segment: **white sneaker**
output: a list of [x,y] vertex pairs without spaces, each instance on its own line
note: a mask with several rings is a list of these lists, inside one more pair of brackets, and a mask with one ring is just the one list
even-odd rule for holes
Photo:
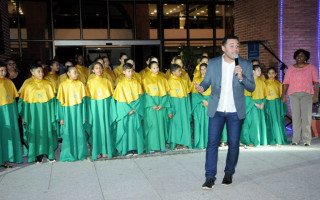
[[48,162],[51,163],[55,163],[56,161],[56,159],[50,160],[48,158]]

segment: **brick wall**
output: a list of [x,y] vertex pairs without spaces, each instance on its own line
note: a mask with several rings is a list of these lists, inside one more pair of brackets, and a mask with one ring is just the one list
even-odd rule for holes
[[[235,35],[239,37],[240,41],[244,41],[265,40],[269,42],[264,43],[278,56],[278,19],[279,17],[278,0],[236,0],[234,6],[235,31]],[[267,67],[273,66],[277,67],[278,64],[276,59],[267,51],[266,51],[262,45],[260,45],[260,61],[263,67],[263,71],[264,73]],[[247,58],[247,44],[242,44],[240,50],[240,56]]]
[[0,40],[0,61],[4,61],[6,59],[10,57],[10,42],[9,24],[8,9],[8,5],[6,0],[1,0],[0,3],[0,13],[1,13],[0,17],[1,23],[0,22],[1,26],[0,32],[1,30],[0,36],[3,38],[0,38],[1,42]]
[[283,60],[289,67],[296,62],[293,58],[294,51],[300,48],[305,49],[311,53],[311,56],[309,62],[313,64],[318,67],[317,54],[317,32],[318,10],[318,0],[302,0],[304,1],[296,0],[285,0],[283,6]]

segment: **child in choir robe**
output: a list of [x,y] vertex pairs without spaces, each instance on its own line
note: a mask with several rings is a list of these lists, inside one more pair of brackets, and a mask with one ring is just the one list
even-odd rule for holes
[[102,64],[98,62],[94,62],[92,65],[93,67],[92,71],[94,74],[90,75],[91,77],[87,84],[91,97],[89,101],[89,105],[92,115],[92,127],[89,138],[89,142],[91,146],[92,159],[95,160],[102,157],[104,158],[108,157],[111,158],[114,153],[114,144],[113,137],[115,129],[116,111],[115,102],[112,96],[114,90],[111,81],[107,79],[102,76],[103,72],[103,68]]
[[49,81],[54,84],[55,88],[58,89],[58,82],[59,74],[58,76],[59,70],[59,62],[57,61],[51,60],[53,61],[49,61],[48,66],[49,64],[49,72],[44,78],[44,79]]
[[[148,62],[145,63],[147,63],[147,67],[141,71],[140,71],[139,75],[140,74],[142,80],[148,76],[152,74],[150,70],[150,66],[148,65],[152,62],[156,62],[159,63],[158,60],[158,58],[153,56],[150,56]],[[162,72],[160,71],[160,67],[159,70],[158,75],[162,76],[162,77],[166,78],[166,75]]]
[[151,75],[145,77],[142,82],[143,89],[145,93],[145,103],[144,128],[144,133],[146,153],[154,154],[155,151],[165,152],[166,148],[166,140],[168,137],[168,118],[167,114],[170,107],[169,98],[168,92],[169,88],[167,80],[163,76],[159,75],[159,67],[157,62],[153,61],[149,63]]
[[[207,147],[208,136],[208,132],[209,118],[207,115],[207,111],[208,103],[210,97],[211,91],[211,86],[204,92],[200,95],[195,88],[195,85],[193,84],[191,92],[192,92],[192,113],[194,117],[194,135],[193,148],[198,148],[203,149]],[[194,77],[193,82],[195,82],[199,85],[201,83],[205,75],[207,67],[207,64],[203,63],[199,67],[201,75],[200,77]]]
[[[125,63],[128,63],[132,65],[133,67],[133,76],[132,78],[136,80],[141,84],[141,77],[139,73],[135,72],[135,63],[133,59],[131,58],[127,58],[125,61]],[[125,74],[123,73],[119,75],[118,75],[117,79],[115,83],[116,86],[120,80],[121,81],[124,77],[125,79]]]
[[42,162],[44,156],[48,158],[50,162],[55,162],[55,150],[57,147],[57,134],[56,130],[57,126],[55,117],[56,113],[56,99],[55,97],[56,93],[56,89],[53,84],[49,81],[43,79],[44,74],[42,66],[37,64],[33,64],[31,68],[31,72],[34,79],[26,83],[22,89],[19,98],[19,113],[21,117],[24,128],[24,136],[26,139],[28,147],[28,162],[32,162],[36,161],[38,163]]
[[194,71],[193,74],[193,78],[197,78],[201,77],[200,66],[200,65],[204,63],[207,64],[208,64],[209,60],[208,57],[204,56],[201,56],[200,59],[200,63],[196,66]]
[[151,59],[153,56],[147,56],[146,59],[146,67],[139,72],[139,73],[143,80],[144,75],[146,72],[150,72],[149,63],[150,65]]
[[77,68],[79,76],[78,74],[78,81],[79,79],[82,83],[86,84],[86,82],[87,82],[90,75],[90,73],[89,69],[84,66],[83,67],[84,60],[83,56],[79,54],[80,55],[76,55],[75,58],[76,63],[75,67]]
[[173,64],[170,66],[171,76],[168,81],[169,86],[170,104],[171,106],[169,110],[169,136],[168,141],[171,150],[175,150],[180,148],[185,149],[192,147],[191,136],[191,107],[189,94],[190,92],[187,81],[181,78],[182,71],[181,67],[177,64]]
[[65,71],[65,73],[61,74],[58,78],[58,87],[63,81],[68,80],[67,71],[67,70],[69,67],[73,67],[74,66],[72,62],[70,61],[66,61],[64,65]]
[[123,79],[121,79],[117,85],[113,96],[116,101],[117,115],[117,128],[115,146],[117,150],[120,155],[128,155],[126,156],[141,154],[143,153],[144,143],[143,134],[143,130],[141,122],[143,118],[144,114],[143,93],[141,85],[137,80],[133,78],[133,65],[129,63],[125,63],[122,68],[125,76]]
[[[180,66],[181,70],[181,78],[187,81],[187,83],[189,90],[191,89],[192,85],[193,85],[187,72],[185,71],[182,58],[179,56],[173,58],[173,64],[176,64]],[[171,76],[171,71],[169,68],[166,73],[166,77],[168,80]]]
[[[114,88],[114,85],[115,81],[112,76],[112,75],[108,73],[104,70],[103,71],[101,76],[104,78],[108,79],[111,83],[113,88]],[[98,62],[103,65],[103,59],[101,58],[96,58],[94,63],[97,62]],[[96,77],[94,73],[93,73],[89,75],[88,82],[91,78]],[[94,67],[92,63],[89,67],[90,72],[94,71],[93,70],[93,66]]]
[[60,161],[69,161],[84,160],[89,156],[87,144],[87,135],[86,131],[89,132],[91,128],[89,120],[91,114],[89,109],[88,102],[90,96],[89,92],[87,88],[82,82],[78,80],[78,72],[77,68],[73,66],[68,66],[66,74],[67,72],[68,79],[60,83],[57,96],[57,119],[60,123],[61,127],[60,131],[62,139],[63,139],[62,144],[60,157]]
[[120,63],[120,65],[114,69],[113,68],[114,75],[115,73],[116,79],[117,79],[119,75],[123,74],[123,70],[122,68],[125,63],[125,61],[128,57],[128,55],[124,53],[120,53],[119,59]]
[[243,144],[251,146],[267,145],[266,125],[264,109],[266,93],[266,86],[264,82],[259,78],[261,74],[261,70],[260,66],[253,66],[253,74],[255,79],[256,89],[251,93],[245,90],[246,102],[246,117],[243,123],[241,132],[241,136],[240,140]]
[[285,117],[287,110],[287,106],[282,101],[282,84],[274,78],[277,76],[276,70],[274,67],[270,67],[267,71],[268,78],[265,82],[266,86],[266,102],[265,107],[266,119],[267,133],[268,139],[268,144],[277,145],[288,144],[285,125]]
[[6,162],[17,163],[23,163],[22,157],[22,153],[18,121],[18,115],[16,103],[15,98],[18,97],[18,94],[14,84],[10,79],[6,78],[7,68],[5,63],[0,63],[0,124],[0,165],[5,168],[10,168],[13,166]]
[[102,57],[103,61],[103,65],[104,71],[102,72],[109,74],[111,77],[113,81],[113,83],[115,82],[116,78],[116,76],[112,69],[112,68],[109,58],[106,56],[104,56]]

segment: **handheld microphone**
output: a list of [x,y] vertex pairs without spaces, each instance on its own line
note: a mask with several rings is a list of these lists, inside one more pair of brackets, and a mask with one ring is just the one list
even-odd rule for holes
[[238,58],[239,58],[238,54],[235,54],[235,66],[239,65],[239,61]]
[[[239,58],[238,54],[235,54],[235,66],[239,65],[239,59],[237,58]],[[235,77],[236,76],[239,74],[235,73]]]

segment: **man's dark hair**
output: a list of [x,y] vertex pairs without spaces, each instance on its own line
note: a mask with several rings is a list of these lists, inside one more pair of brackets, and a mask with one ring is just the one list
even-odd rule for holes
[[310,52],[303,49],[299,49],[295,51],[294,54],[293,58],[296,59],[297,56],[302,52],[306,57],[306,61],[308,61],[310,57]]
[[225,46],[225,44],[226,44],[228,39],[235,39],[239,41],[239,38],[236,36],[232,35],[228,35],[224,37],[222,41],[222,45]]

